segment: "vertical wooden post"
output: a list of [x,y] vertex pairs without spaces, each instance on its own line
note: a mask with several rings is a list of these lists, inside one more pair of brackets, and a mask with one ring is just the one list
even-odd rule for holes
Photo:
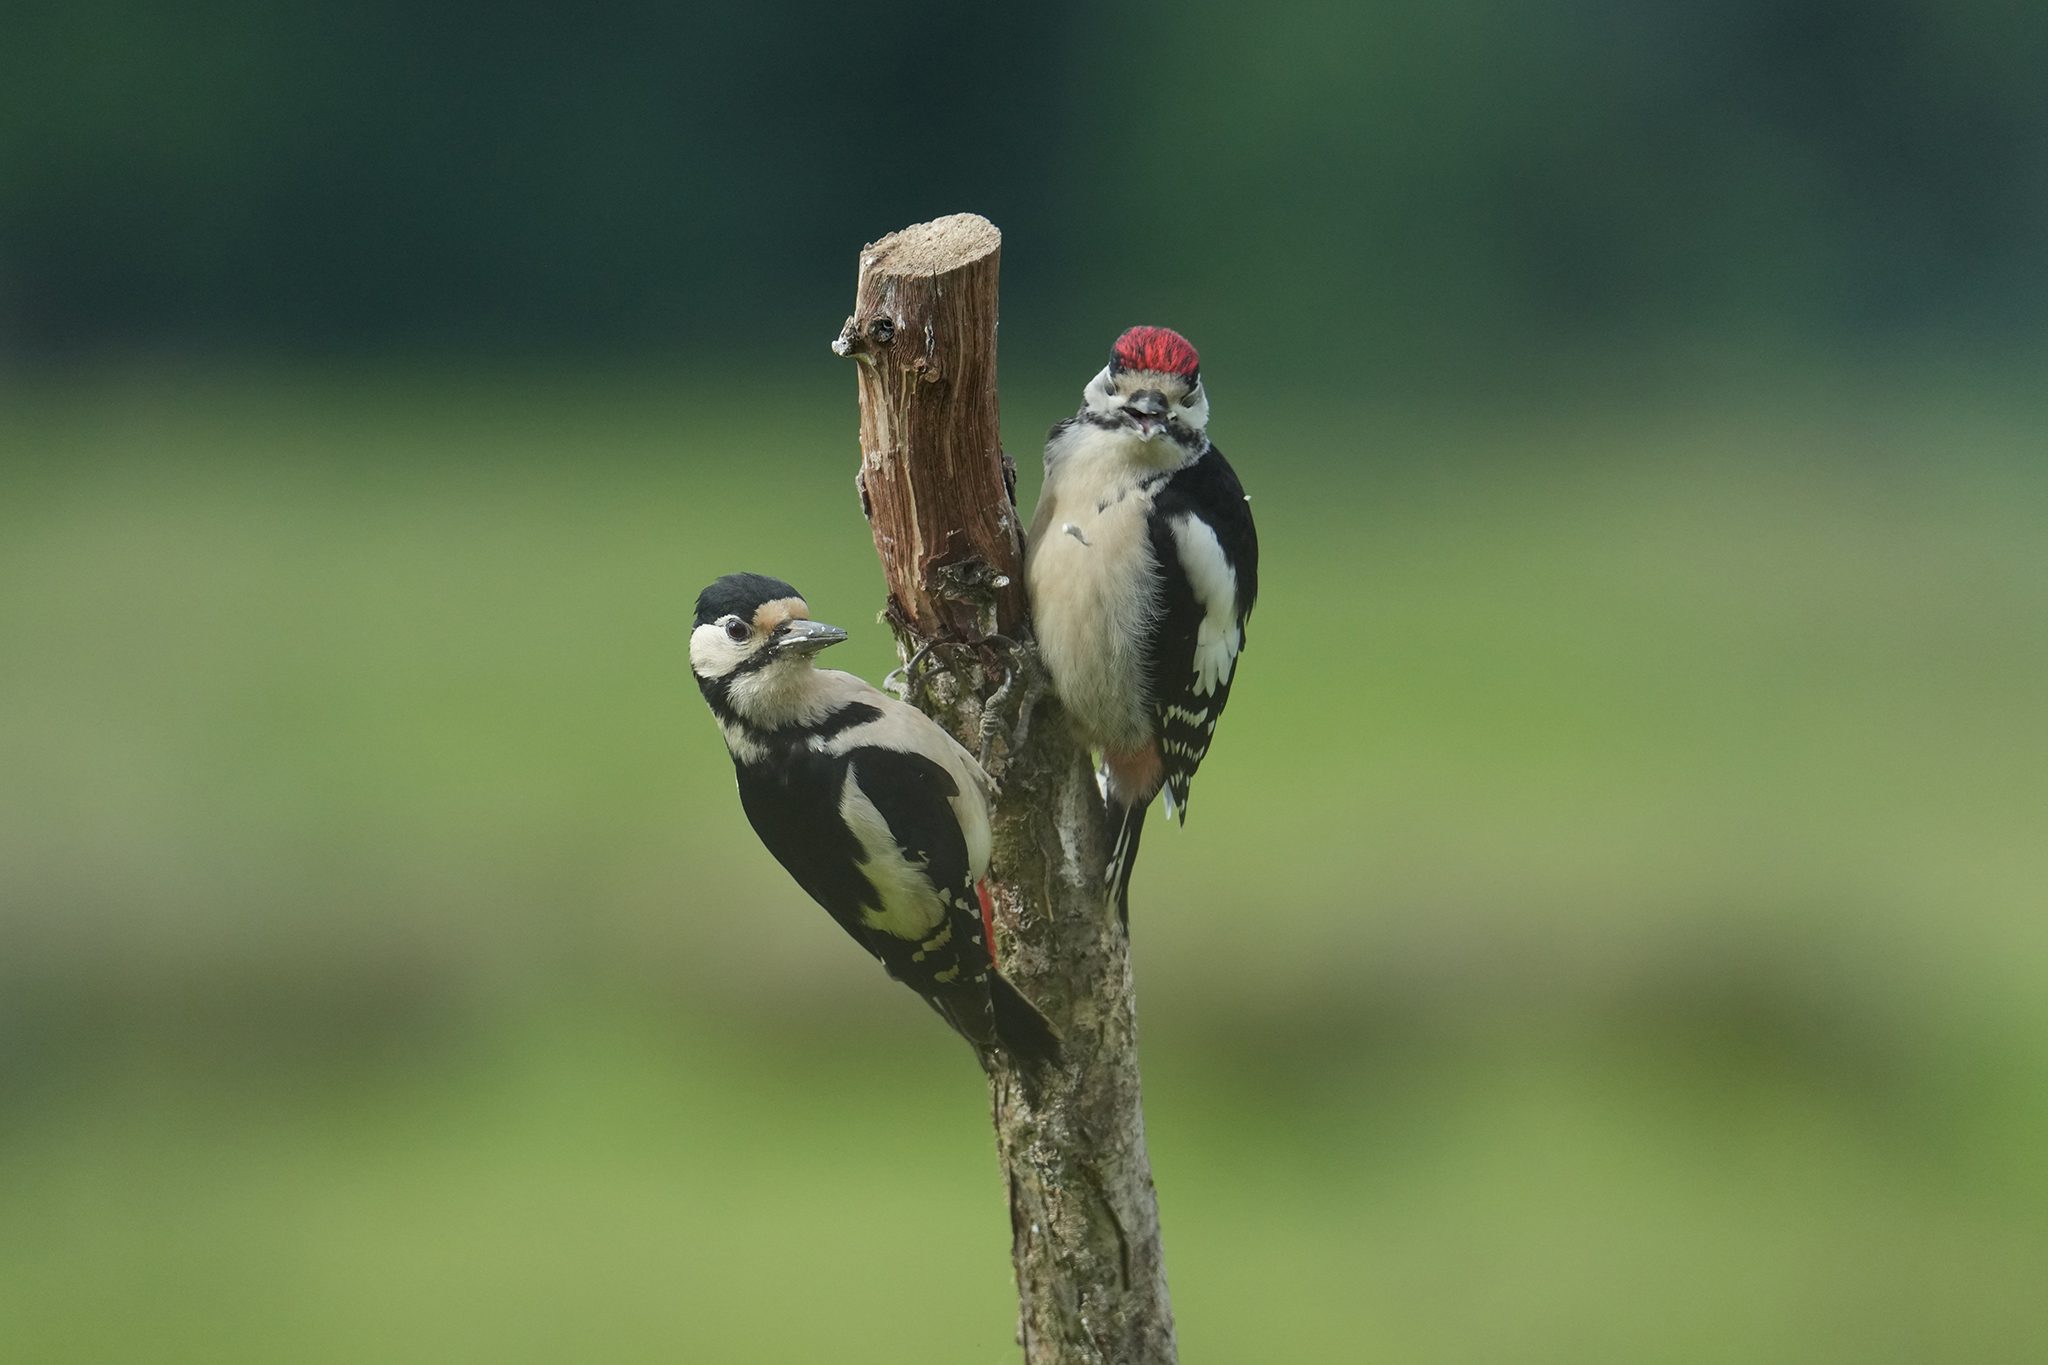
[[1125,937],[1105,899],[1105,821],[1088,760],[1044,686],[1029,634],[1014,480],[999,440],[996,365],[1000,233],[986,219],[964,213],[907,228],[863,249],[854,311],[832,348],[857,362],[861,420],[860,493],[889,586],[888,614],[906,658],[927,647],[937,666],[912,678],[912,699],[987,759],[999,784],[991,881],[1003,969],[1047,1014],[1064,1039],[1066,1065],[1030,1095],[1002,1062],[991,1077],[993,1120],[1007,1187],[1020,1306],[1019,1336],[1028,1365],[1173,1365],[1176,1345],[1141,1110],[1134,993]]

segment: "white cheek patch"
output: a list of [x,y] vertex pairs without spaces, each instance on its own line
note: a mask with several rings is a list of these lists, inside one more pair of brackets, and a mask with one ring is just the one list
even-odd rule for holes
[[1120,408],[1121,400],[1109,369],[1106,365],[1084,388],[1084,406],[1098,414],[1112,415]]
[[1243,635],[1237,623],[1237,578],[1213,530],[1206,523],[1189,513],[1174,519],[1171,527],[1181,565],[1205,614],[1198,630],[1194,662],[1196,695],[1208,695],[1230,680]]
[[730,641],[722,627],[714,622],[695,627],[690,636],[690,660],[693,671],[699,676],[709,678],[721,677],[730,672],[744,659],[744,652]]

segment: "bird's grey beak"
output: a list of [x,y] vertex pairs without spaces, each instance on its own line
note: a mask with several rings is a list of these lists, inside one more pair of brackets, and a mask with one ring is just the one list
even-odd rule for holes
[[810,655],[848,638],[848,633],[842,628],[806,619],[792,619],[784,624],[777,636],[776,647],[778,653],[800,655]]
[[1137,428],[1142,439],[1149,440],[1165,427],[1168,406],[1163,394],[1155,390],[1141,390],[1128,397],[1123,406],[1123,411]]

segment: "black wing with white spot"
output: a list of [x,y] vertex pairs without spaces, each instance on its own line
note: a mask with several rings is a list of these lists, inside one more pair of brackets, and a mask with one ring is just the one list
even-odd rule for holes
[[847,761],[797,746],[772,760],[755,763],[736,762],[737,781],[743,809],[763,844],[805,892],[828,911],[856,940],[868,946],[860,915],[873,890],[860,869],[864,849],[839,816],[838,807]]
[[886,823],[904,863],[918,870],[932,897],[937,918],[913,929],[910,923],[868,929],[868,945],[893,976],[919,991],[968,1039],[984,1046],[997,1042],[989,1001],[991,958],[965,840],[952,800],[959,792],[955,778],[934,760],[917,753],[879,747],[862,747],[851,752],[853,779]]
[[1184,821],[1191,782],[1207,750],[1229,694],[1257,592],[1257,537],[1250,509],[1236,474],[1213,445],[1201,458],[1174,474],[1156,494],[1150,527],[1152,547],[1163,576],[1163,601],[1148,660],[1148,686],[1169,799],[1177,817]]

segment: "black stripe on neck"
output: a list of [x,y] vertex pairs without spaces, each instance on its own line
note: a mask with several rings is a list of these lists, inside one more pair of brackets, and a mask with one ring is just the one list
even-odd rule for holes
[[879,719],[882,713],[877,707],[863,702],[850,702],[813,723],[766,728],[736,710],[730,701],[730,674],[718,679],[699,678],[700,689],[714,714],[721,722],[735,726],[753,741],[771,747],[788,747],[816,740],[828,740],[849,729]]

